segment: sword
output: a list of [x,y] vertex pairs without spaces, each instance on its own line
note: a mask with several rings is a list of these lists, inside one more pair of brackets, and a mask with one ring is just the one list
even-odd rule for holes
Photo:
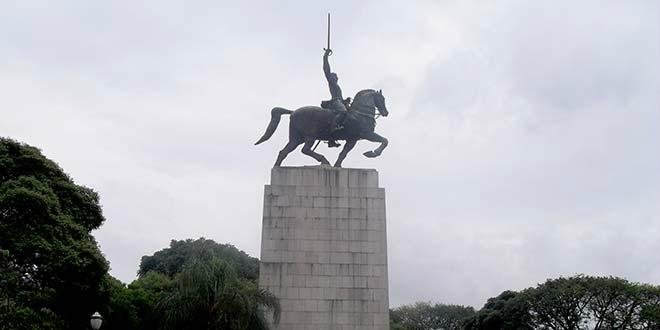
[[330,48],[330,13],[328,13],[327,20],[327,47],[328,48],[324,49],[329,51],[328,56],[332,55],[332,51]]

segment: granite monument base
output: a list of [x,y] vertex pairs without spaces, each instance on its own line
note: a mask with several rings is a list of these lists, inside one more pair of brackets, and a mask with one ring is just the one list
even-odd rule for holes
[[276,295],[280,300],[282,314],[279,323],[271,325],[273,329],[290,330],[344,330],[389,329],[388,275],[387,262],[385,190],[378,187],[378,172],[372,169],[348,169],[323,166],[304,167],[276,167],[272,169],[270,185],[265,185],[259,286]]

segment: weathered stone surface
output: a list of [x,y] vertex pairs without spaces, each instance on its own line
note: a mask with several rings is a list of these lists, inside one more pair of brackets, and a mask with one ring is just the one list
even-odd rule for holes
[[271,174],[271,184],[265,186],[259,285],[280,298],[282,312],[280,323],[273,329],[312,329],[316,330],[335,329],[389,329],[389,321],[385,197],[384,189],[378,187],[378,172],[371,169],[348,169],[314,166],[310,167],[274,167]]

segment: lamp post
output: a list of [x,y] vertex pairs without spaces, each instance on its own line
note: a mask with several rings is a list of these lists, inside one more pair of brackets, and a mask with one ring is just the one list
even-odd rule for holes
[[91,316],[90,320],[90,324],[92,328],[92,329],[97,330],[100,328],[103,320],[102,315],[97,312],[96,312]]

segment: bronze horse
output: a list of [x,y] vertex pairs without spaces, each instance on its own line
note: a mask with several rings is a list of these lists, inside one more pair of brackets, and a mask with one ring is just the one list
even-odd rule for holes
[[290,114],[289,135],[289,143],[280,151],[274,166],[280,166],[285,157],[299,145],[305,143],[302,149],[303,153],[314,158],[322,164],[329,165],[328,160],[322,155],[312,149],[313,145],[316,140],[326,141],[331,140],[345,140],[346,142],[334,166],[340,167],[348,152],[354,147],[358,140],[364,139],[374,142],[380,142],[380,146],[372,151],[364,152],[365,156],[371,158],[379,156],[388,144],[388,140],[374,132],[375,127],[376,109],[383,116],[387,116],[388,112],[385,103],[385,99],[381,91],[366,89],[357,93],[344,121],[342,129],[334,131],[331,124],[336,114],[332,111],[315,106],[306,106],[293,111],[278,107],[271,109],[271,120],[264,134],[255,144],[259,144],[269,139],[274,133],[279,123],[282,114]]

